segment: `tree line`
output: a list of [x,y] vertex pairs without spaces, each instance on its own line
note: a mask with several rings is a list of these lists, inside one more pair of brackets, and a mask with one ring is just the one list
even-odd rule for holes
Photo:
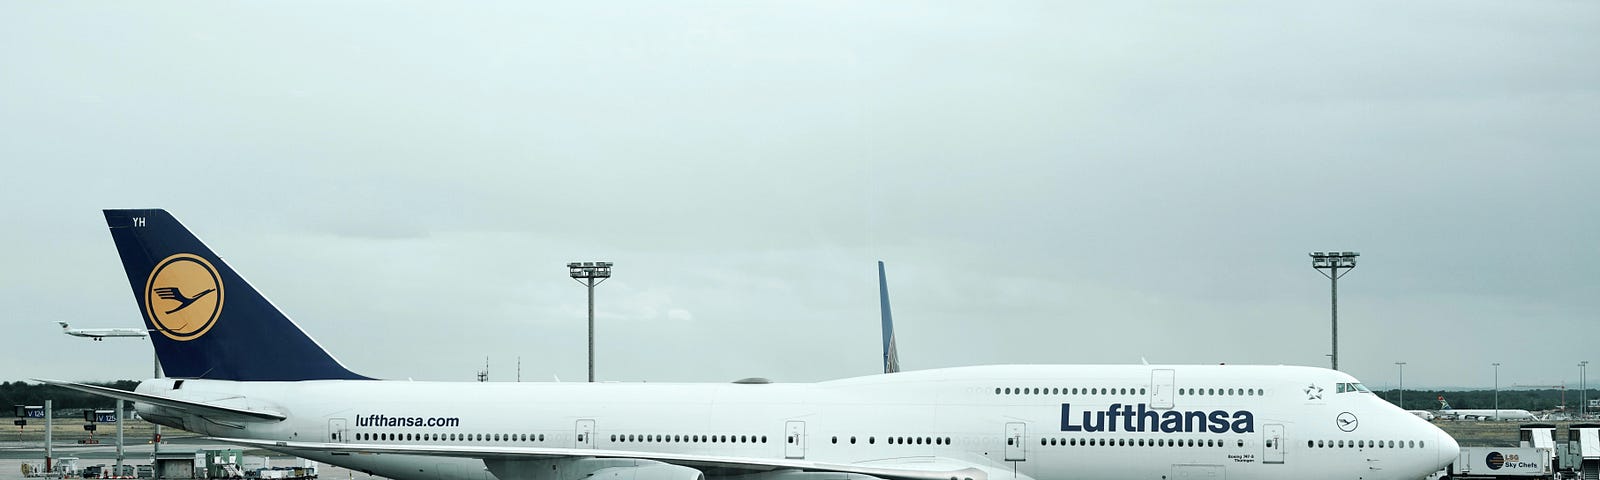
[[[114,409],[116,400],[40,383],[18,382],[0,382],[0,411],[0,416],[11,417],[16,415],[14,405],[35,406],[43,406],[45,400],[53,400],[52,407],[58,410]],[[135,380],[120,380],[111,382],[89,384],[130,391],[134,390],[139,382]]]
[[[1382,390],[1374,392],[1381,397],[1407,410],[1440,410],[1439,398],[1443,397],[1454,409],[1496,409],[1496,392],[1492,390],[1451,391],[1435,390],[1404,390],[1404,404],[1400,405],[1400,394],[1398,390]],[[1519,409],[1531,411],[1556,410],[1563,404],[1563,389],[1516,390],[1498,390],[1498,409]],[[1569,410],[1576,412],[1582,395],[1581,391],[1576,389],[1564,390],[1564,401]],[[1592,400],[1600,399],[1600,392],[1590,389],[1586,398]]]

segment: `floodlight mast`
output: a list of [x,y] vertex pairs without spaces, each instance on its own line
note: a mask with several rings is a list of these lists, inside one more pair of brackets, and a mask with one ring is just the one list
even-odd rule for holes
[[1580,367],[1580,412],[1578,418],[1583,419],[1587,417],[1588,413],[1587,387],[1586,384],[1586,368],[1590,361],[1584,360],[1577,365]]
[[1394,362],[1399,368],[1399,406],[1403,409],[1405,408],[1403,400],[1404,396],[1403,377],[1403,368],[1408,362]]
[[[1332,369],[1338,370],[1338,340],[1337,317],[1337,280],[1356,266],[1356,258],[1360,253],[1347,251],[1343,252],[1329,251],[1331,252],[1311,252],[1312,266],[1331,281],[1332,325],[1332,346],[1331,361]],[[1345,269],[1344,273],[1339,272],[1341,268]]]
[[1496,362],[1491,364],[1494,368],[1494,412],[1495,410],[1494,420],[1498,421],[1500,420],[1500,416],[1498,404],[1498,375],[1499,367],[1503,364]]
[[[117,421],[115,469],[119,474],[124,466],[125,455],[122,417],[123,413],[123,400],[116,400]],[[159,356],[154,353],[154,330],[146,330],[147,337],[139,338],[150,338],[152,342],[153,370],[154,378],[162,378]],[[158,454],[160,450],[161,436],[161,425],[156,424],[153,431],[152,454]],[[97,341],[101,338],[93,338]]]
[[568,264],[570,277],[587,287],[588,293],[588,381],[592,383],[595,379],[595,356],[594,339],[595,335],[594,322],[594,287],[611,276],[612,262],[572,262]]

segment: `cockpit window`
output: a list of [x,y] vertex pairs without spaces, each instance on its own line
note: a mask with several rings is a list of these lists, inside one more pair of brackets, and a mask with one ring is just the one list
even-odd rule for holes
[[1371,390],[1360,383],[1341,383],[1337,385],[1336,392],[1339,393],[1359,392],[1366,393],[1372,393]]

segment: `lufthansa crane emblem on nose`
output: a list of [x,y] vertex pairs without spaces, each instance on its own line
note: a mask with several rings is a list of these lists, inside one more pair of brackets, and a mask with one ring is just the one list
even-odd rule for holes
[[1358,420],[1356,416],[1349,412],[1343,412],[1337,416],[1336,421],[1338,428],[1345,432],[1352,432],[1358,427]]

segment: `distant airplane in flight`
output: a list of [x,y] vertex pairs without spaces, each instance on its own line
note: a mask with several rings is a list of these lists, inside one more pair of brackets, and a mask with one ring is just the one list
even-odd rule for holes
[[57,322],[63,329],[63,333],[73,336],[91,338],[96,341],[101,341],[106,337],[137,337],[142,338],[147,336],[147,332],[143,329],[127,328],[74,329],[69,327],[68,322]]

